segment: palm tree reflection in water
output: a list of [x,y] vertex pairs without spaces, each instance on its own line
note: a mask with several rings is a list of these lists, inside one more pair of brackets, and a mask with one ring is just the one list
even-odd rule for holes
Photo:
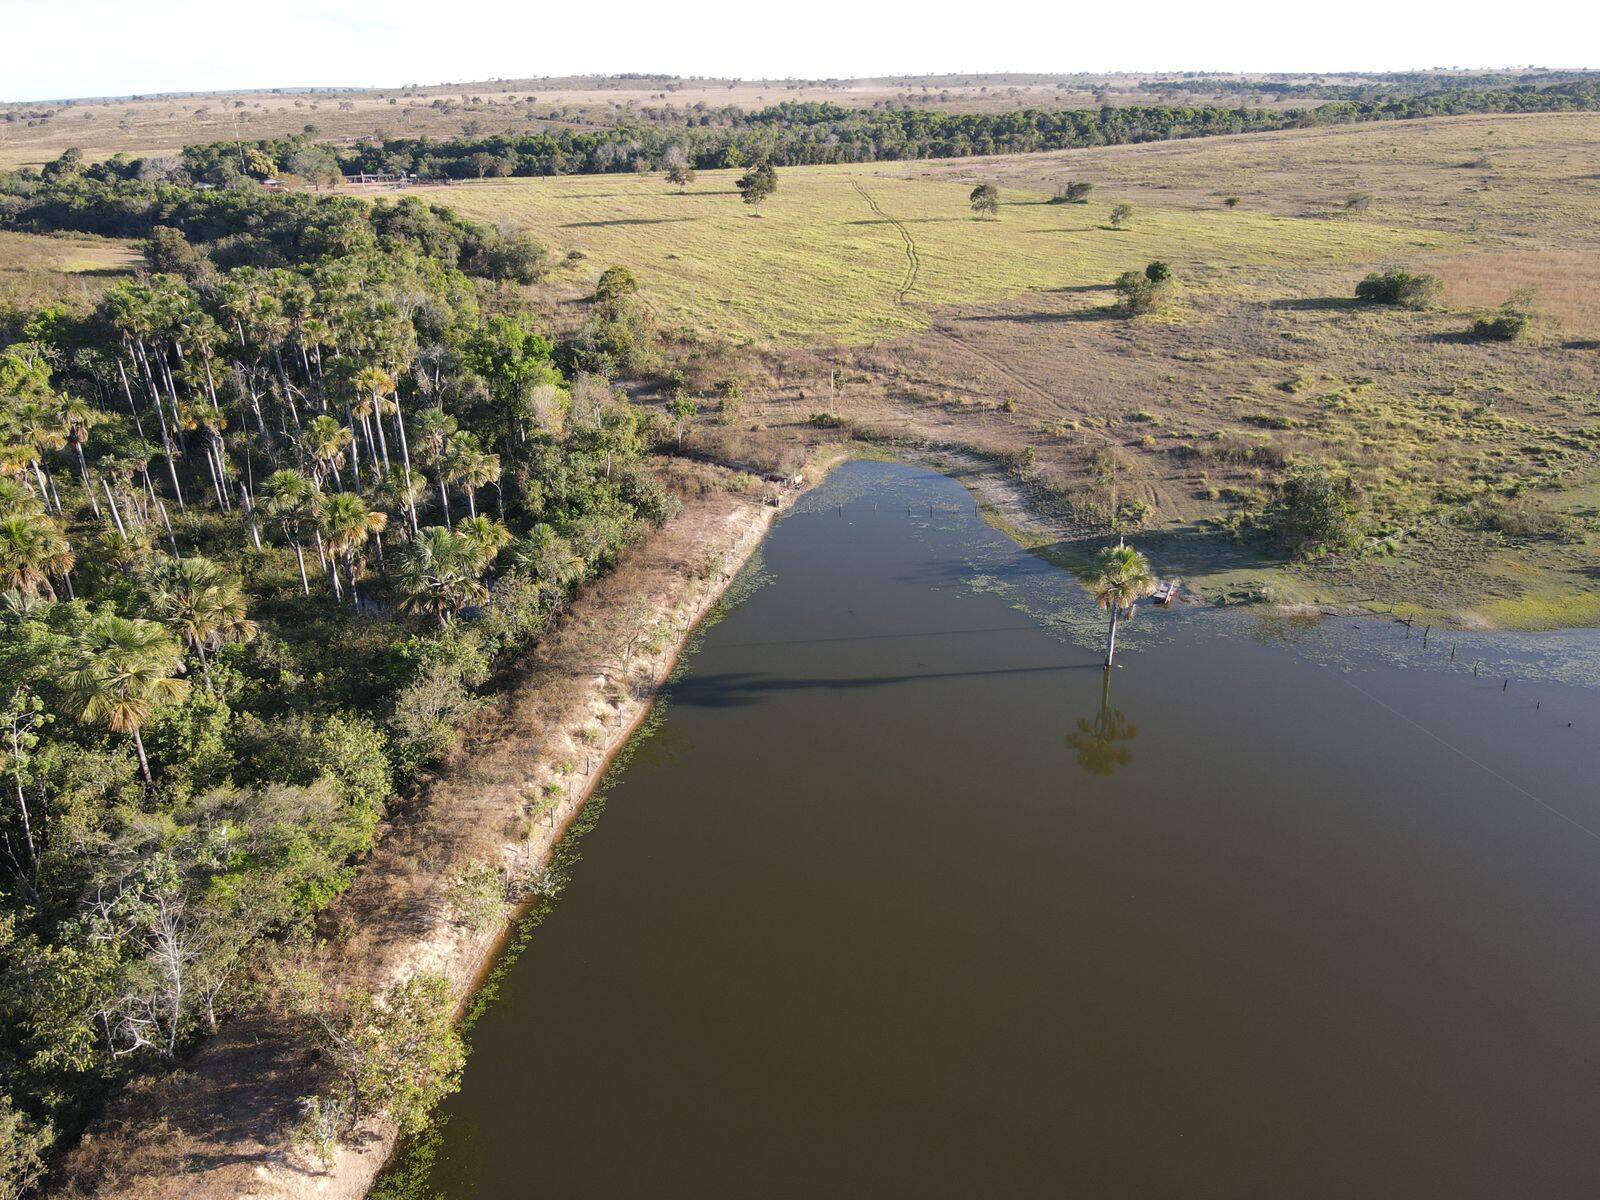
[[1104,673],[1098,710],[1093,717],[1080,718],[1076,723],[1076,730],[1065,735],[1066,744],[1076,751],[1076,763],[1086,773],[1099,776],[1109,776],[1132,760],[1131,750],[1126,744],[1138,736],[1138,730],[1120,710],[1111,706],[1109,694],[1111,675],[1109,671]]

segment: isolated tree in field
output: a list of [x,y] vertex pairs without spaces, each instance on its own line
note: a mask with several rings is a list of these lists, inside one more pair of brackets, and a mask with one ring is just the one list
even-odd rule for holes
[[980,216],[993,218],[997,215],[999,204],[999,192],[995,184],[983,183],[974,188],[969,195],[969,201],[973,212]]
[[1307,465],[1294,468],[1278,484],[1273,498],[1262,515],[1260,524],[1282,547],[1296,557],[1304,558],[1348,548],[1356,539],[1354,486],[1349,477],[1324,467]]
[[1082,181],[1070,181],[1057,189],[1050,203],[1062,204],[1066,203],[1079,204],[1087,204],[1089,196],[1093,189],[1093,183]]
[[1154,591],[1157,583],[1149,563],[1142,554],[1131,547],[1120,545],[1101,550],[1084,577],[1099,608],[1110,613],[1110,620],[1104,667],[1108,670],[1113,664],[1119,618],[1137,602]]
[[663,165],[668,182],[678,186],[681,192],[695,180],[696,174],[689,155],[680,144],[668,147],[663,156]]
[[69,679],[71,689],[79,697],[81,720],[132,737],[145,783],[153,781],[140,731],[156,707],[182,701],[190,691],[187,682],[176,677],[182,670],[182,652],[177,642],[157,622],[102,613],[93,618],[82,636],[84,663]]
[[756,209],[777,191],[777,181],[775,171],[770,161],[765,161],[753,167],[738,179],[736,184],[744,203]]
[[1110,225],[1116,229],[1122,229],[1128,226],[1134,216],[1134,209],[1132,205],[1124,201],[1115,205],[1110,211]]

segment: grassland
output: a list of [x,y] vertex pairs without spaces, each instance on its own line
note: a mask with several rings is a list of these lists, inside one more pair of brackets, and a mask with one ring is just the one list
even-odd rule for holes
[[113,279],[130,273],[139,256],[137,246],[128,243],[90,237],[46,236],[0,231],[0,303],[28,307],[59,301],[89,301]]
[[852,343],[927,329],[940,306],[990,303],[1026,292],[1101,288],[1125,269],[1164,256],[1205,292],[1238,290],[1243,277],[1292,265],[1324,266],[1467,248],[1460,238],[1374,222],[1307,220],[1269,213],[1142,206],[1129,229],[1112,229],[1107,222],[1114,195],[1089,205],[1051,205],[1048,192],[1007,189],[998,220],[973,217],[965,178],[925,178],[897,167],[809,167],[784,171],[779,193],[753,215],[732,185],[739,172],[705,172],[682,194],[658,177],[599,176],[472,183],[449,190],[448,204],[467,215],[530,229],[551,244],[580,250],[598,266],[626,262],[668,311],[683,322],[739,338]]
[[[714,435],[746,441],[805,437],[807,417],[825,406],[829,371],[842,371],[845,420],[865,436],[964,446],[1002,462],[1030,452],[1037,476],[1055,492],[1102,503],[1110,491],[1147,500],[1155,513],[1146,540],[1165,565],[1214,598],[1268,595],[1287,602],[1356,603],[1463,623],[1534,627],[1600,621],[1596,508],[1600,460],[1600,116],[1578,115],[1442,119],[987,159],[781,171],[779,193],[752,217],[723,174],[704,175],[682,195],[657,177],[612,177],[484,183],[427,193],[477,217],[533,229],[557,249],[582,251],[569,276],[575,289],[613,262],[630,264],[665,320],[742,342],[750,401]],[[1271,562],[1245,550],[1226,532],[1263,499],[1284,467],[1301,460],[1340,463],[1361,484],[1370,539],[1363,555],[1311,566]],[[1355,306],[1351,290],[1366,271],[1396,263],[1439,273],[1446,287],[1442,303],[1423,313]],[[1163,313],[1130,321],[1115,312],[1110,284],[1118,273],[1159,257],[1175,266],[1181,287]],[[1509,490],[1572,519],[1567,539],[1514,537],[1476,520],[1474,502]],[[1464,336],[1474,313],[1531,288],[1541,327],[1529,343],[1487,345]],[[974,219],[966,195],[978,180],[1002,185],[999,219]],[[1089,206],[1047,204],[1052,189],[1069,177],[1096,184]],[[1108,206],[1122,200],[1136,206],[1130,229],[1108,228]],[[1373,197],[1365,214],[1343,214],[1351,193]]]

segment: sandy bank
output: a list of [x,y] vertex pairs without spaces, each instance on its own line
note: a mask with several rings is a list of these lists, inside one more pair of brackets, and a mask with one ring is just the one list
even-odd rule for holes
[[[445,897],[448,881],[468,865],[489,860],[514,869],[543,866],[617,751],[644,717],[696,624],[709,612],[780,513],[843,456],[836,455],[778,495],[719,492],[689,501],[662,529],[629,550],[615,571],[586,590],[559,624],[513,673],[494,710],[471,734],[451,765],[425,784],[417,802],[406,807],[323,923],[331,934],[327,956],[342,980],[380,989],[419,972],[443,973],[464,1001],[494,955],[506,926],[475,932],[454,920]],[[395,1149],[396,1131],[381,1121],[367,1124],[338,1149],[329,1168],[294,1146],[290,1133],[300,1114],[299,1098],[314,1089],[313,1057],[292,1026],[268,1013],[250,1012],[230,1022],[180,1072],[127,1090],[66,1159],[61,1195],[199,1200],[362,1197]]]

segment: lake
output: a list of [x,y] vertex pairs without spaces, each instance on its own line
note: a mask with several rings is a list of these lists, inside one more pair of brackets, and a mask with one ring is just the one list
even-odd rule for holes
[[701,634],[650,729],[611,773],[564,890],[476,1024],[462,1091],[445,1104],[425,1193],[496,1200],[542,1195],[609,1197],[1594,1197],[1600,1182],[1600,634],[1428,636],[1384,620],[1270,618],[1193,606],[1141,610],[1119,635],[1118,669],[1099,669],[1103,619],[1069,576],[984,524],[959,485],[918,468],[860,461],[843,467],[778,523],[723,616]]

